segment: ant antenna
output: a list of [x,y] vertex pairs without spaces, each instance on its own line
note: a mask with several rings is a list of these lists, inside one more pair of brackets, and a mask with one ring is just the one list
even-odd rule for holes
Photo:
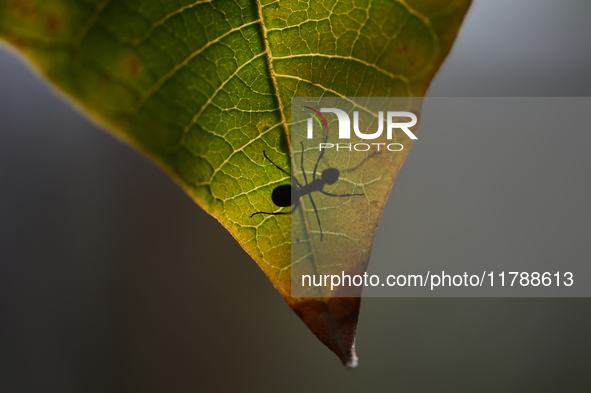
[[289,173],[282,168],[277,165],[267,156],[265,151],[263,151],[263,154],[266,159],[278,169],[284,173],[291,176]]

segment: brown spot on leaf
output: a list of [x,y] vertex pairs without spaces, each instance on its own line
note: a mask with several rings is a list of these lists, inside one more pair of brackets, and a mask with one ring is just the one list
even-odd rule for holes
[[133,55],[130,55],[124,59],[124,67],[126,72],[131,75],[134,76],[138,74],[141,70],[142,66],[142,62],[141,61],[137,56]]
[[64,22],[64,21],[61,15],[55,12],[50,12],[52,13],[49,13],[45,21],[45,30],[51,33],[55,33],[59,32],[63,30]]
[[22,18],[26,18],[32,16],[34,13],[34,8],[31,0],[13,0],[8,3],[8,10],[16,16]]
[[407,56],[409,51],[409,47],[407,43],[402,43],[400,46],[399,51],[399,55],[403,56]]

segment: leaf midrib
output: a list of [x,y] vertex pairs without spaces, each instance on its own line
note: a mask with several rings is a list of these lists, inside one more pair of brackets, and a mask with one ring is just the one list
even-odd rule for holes
[[[270,75],[277,98],[283,126],[288,146],[290,159],[292,168],[296,168],[291,141],[289,130],[279,89],[273,64],[273,57],[268,38],[268,31],[265,25],[263,13],[263,7],[260,0],[255,0],[256,4],[264,42],[265,53],[267,54],[267,58]],[[306,234],[308,238],[308,243],[310,247],[310,253],[313,257],[315,274],[319,272],[318,265],[317,254],[312,239],[310,226],[306,214],[302,213],[303,220],[306,228]],[[291,253],[290,256],[290,260],[287,266],[291,269]],[[290,227],[291,225],[291,214],[290,216]],[[301,207],[303,213],[303,203]]]

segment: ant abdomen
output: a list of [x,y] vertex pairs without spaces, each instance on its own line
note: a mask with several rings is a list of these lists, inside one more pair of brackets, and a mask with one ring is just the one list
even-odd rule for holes
[[299,197],[298,191],[297,187],[287,184],[277,186],[272,192],[271,198],[274,204],[279,207],[284,207],[291,206]]

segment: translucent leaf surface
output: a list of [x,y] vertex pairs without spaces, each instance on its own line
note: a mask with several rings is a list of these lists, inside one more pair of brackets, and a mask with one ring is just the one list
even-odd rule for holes
[[[471,0],[265,1],[233,0],[199,1],[175,0],[0,0],[0,37],[18,49],[22,55],[96,121],[155,160],[184,188],[194,200],[223,224],[266,273],[272,283],[315,334],[349,366],[356,364],[353,346],[359,308],[359,298],[306,299],[290,297],[290,219],[252,219],[250,215],[269,206],[272,189],[289,181],[289,177],[267,164],[262,151],[272,154],[278,165],[289,169],[289,109],[292,96],[423,96],[433,76],[450,49]],[[395,162],[388,163],[390,180],[374,216],[376,224],[403,156]],[[212,263],[198,257],[195,263]]]

